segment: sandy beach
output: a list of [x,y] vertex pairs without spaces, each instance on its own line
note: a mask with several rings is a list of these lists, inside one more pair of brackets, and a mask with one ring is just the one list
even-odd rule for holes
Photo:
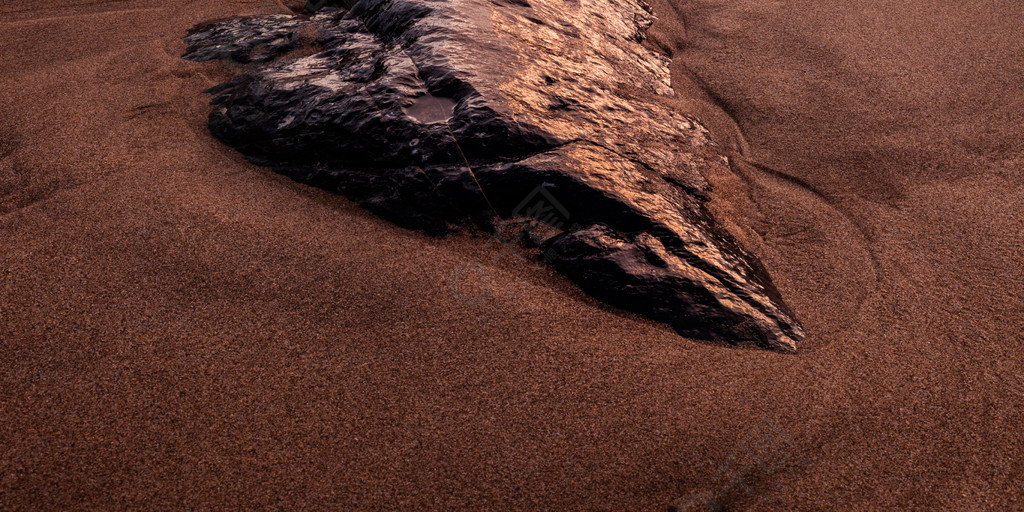
[[0,7],[0,370],[0,509],[614,510],[665,510],[672,504],[716,503],[726,510],[1008,510],[1024,508],[1024,228],[1024,30],[1024,7],[1007,1],[788,1],[656,0],[650,43],[671,53],[679,107],[700,117],[734,156],[733,175],[709,177],[717,189],[716,209],[760,256],[809,334],[796,355],[727,348],[683,339],[666,326],[601,304],[552,270],[498,251],[488,236],[461,234],[439,239],[387,223],[346,200],[256,167],[209,135],[209,89],[238,71],[225,64],[183,62],[181,37],[194,24],[219,17],[276,11],[272,1],[10,0]]

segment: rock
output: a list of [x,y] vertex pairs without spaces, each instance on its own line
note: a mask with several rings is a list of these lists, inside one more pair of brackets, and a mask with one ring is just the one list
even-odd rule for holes
[[202,24],[193,27],[184,39],[189,49],[184,58],[197,61],[220,59],[228,59],[243,63],[267,61],[296,48],[300,40],[300,28],[307,24],[301,20],[289,15],[271,15],[246,18],[235,18]]
[[688,337],[792,351],[804,332],[779,295],[762,265],[719,226],[706,207],[709,188],[702,171],[729,163],[700,122],[665,105],[671,94],[667,58],[640,44],[654,16],[639,0],[490,0],[360,0],[348,10],[326,7],[313,16],[252,16],[199,25],[188,33],[186,59],[222,59],[263,63],[209,91],[215,95],[208,125],[214,135],[254,161],[313,185],[342,193],[377,213],[400,224],[440,235],[468,222],[489,230],[511,219],[530,219],[526,242],[540,245],[548,261],[590,293],[615,305],[666,322]]

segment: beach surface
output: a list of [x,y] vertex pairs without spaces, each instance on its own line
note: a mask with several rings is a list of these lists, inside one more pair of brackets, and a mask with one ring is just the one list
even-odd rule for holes
[[224,64],[182,61],[186,29],[208,19],[277,10],[271,1],[13,0],[0,5],[0,389],[0,509],[156,508],[665,510],[671,504],[715,503],[727,510],[894,509],[1006,510],[1024,507],[1024,176],[1024,6],[1012,1],[876,1],[657,0],[650,43],[671,52],[680,107],[701,117],[733,155],[735,175],[709,177],[718,189],[717,213],[758,253],[809,334],[796,355],[724,348],[681,338],[665,326],[603,305],[546,267],[520,259],[483,234],[435,238],[394,226],[340,198],[251,165],[207,132],[208,89],[239,70]]

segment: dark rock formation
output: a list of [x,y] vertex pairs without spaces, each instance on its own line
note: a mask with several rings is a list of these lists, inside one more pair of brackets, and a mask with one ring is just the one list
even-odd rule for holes
[[[592,294],[615,305],[667,322],[689,337],[793,351],[804,334],[756,258],[742,249],[713,219],[705,205],[709,188],[701,169],[728,164],[699,122],[664,105],[663,97],[671,95],[667,58],[640,44],[654,16],[640,0],[361,0],[349,10],[324,9],[310,18],[279,16],[242,17],[198,26],[188,33],[186,58],[266,62],[216,88],[209,125],[213,134],[257,163],[268,165],[301,181],[342,193],[394,222],[439,234],[468,221],[488,230],[505,221],[533,217],[549,227],[530,234],[550,262]],[[304,47],[301,57],[288,54]]]

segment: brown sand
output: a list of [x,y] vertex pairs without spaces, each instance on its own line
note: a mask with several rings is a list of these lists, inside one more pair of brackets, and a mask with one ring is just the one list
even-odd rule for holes
[[[606,308],[554,274],[495,251],[481,238],[436,239],[395,227],[332,195],[304,187],[247,163],[207,135],[205,89],[227,76],[223,68],[180,61],[182,33],[199,20],[274,9],[273,1],[10,0],[0,10],[0,508],[225,508],[662,510],[678,498],[702,494],[729,508],[874,509],[893,507],[1002,510],[1022,507],[1024,401],[1022,151],[1022,13],[1016,2],[889,1],[676,1],[688,29],[663,1],[656,40],[677,53],[677,87],[687,91],[682,64],[694,69],[735,115],[750,145],[748,155],[796,179],[741,164],[740,179],[717,177],[723,195],[734,195],[736,221],[760,233],[765,261],[810,334],[801,354],[790,356],[691,343],[656,323]],[[711,104],[692,103],[724,137],[739,138]]]

